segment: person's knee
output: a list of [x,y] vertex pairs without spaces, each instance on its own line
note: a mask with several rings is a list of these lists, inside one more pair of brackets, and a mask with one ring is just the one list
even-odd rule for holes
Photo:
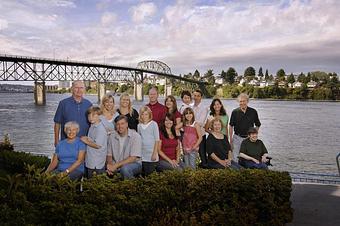
[[132,178],[134,177],[133,172],[133,171],[132,167],[128,165],[125,165],[121,167],[120,172],[120,173],[123,178],[123,179],[127,179]]

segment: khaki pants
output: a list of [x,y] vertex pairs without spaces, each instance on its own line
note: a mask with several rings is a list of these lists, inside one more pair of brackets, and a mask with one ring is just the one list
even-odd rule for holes
[[238,158],[240,150],[240,147],[243,140],[247,138],[243,138],[235,134],[234,133],[232,141],[233,147],[232,146],[233,152],[233,160],[236,162],[238,162]]

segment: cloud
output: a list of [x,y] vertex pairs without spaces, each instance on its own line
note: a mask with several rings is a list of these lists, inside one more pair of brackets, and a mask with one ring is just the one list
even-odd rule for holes
[[5,30],[8,26],[8,21],[4,19],[0,19],[0,31],[3,30]]
[[151,2],[147,2],[149,3],[142,3],[136,6],[131,7],[129,11],[131,13],[132,19],[134,22],[139,23],[143,22],[149,19],[153,16],[154,16],[157,10],[157,8],[155,4]]
[[[13,54],[52,57],[54,51],[57,58],[65,58],[103,62],[104,58],[108,63],[136,66],[139,61],[151,59],[161,60],[168,64],[175,73],[186,73],[191,72],[197,68],[203,71],[212,68],[216,73],[233,65],[241,75],[245,68],[249,66],[268,68],[274,75],[281,66],[288,73],[320,69],[340,72],[338,61],[340,54],[340,18],[337,11],[340,6],[340,1],[324,1],[320,0],[302,1],[276,1],[216,1],[219,3],[209,5],[195,1],[180,1],[170,4],[163,5],[150,2],[144,2],[131,7],[136,2],[115,2],[115,9],[103,8],[91,10],[91,7],[101,3],[110,4],[110,0],[105,0],[86,7],[89,11],[84,15],[76,8],[80,7],[76,1],[70,1],[62,7],[59,1],[52,1],[51,7],[41,11],[30,5],[14,1],[5,1],[0,6],[0,44],[2,51]],[[129,14],[133,20],[126,19],[119,9],[126,9],[130,7]],[[38,0],[44,4],[49,1]]]
[[112,25],[116,22],[117,18],[117,15],[113,13],[106,12],[102,15],[101,20],[101,24],[104,26],[108,26]]

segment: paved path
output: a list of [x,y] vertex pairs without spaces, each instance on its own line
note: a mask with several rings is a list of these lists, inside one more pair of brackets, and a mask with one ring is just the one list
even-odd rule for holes
[[292,205],[294,209],[294,218],[292,223],[287,224],[287,226],[340,226],[340,185],[333,185],[311,184],[293,184],[293,189],[291,197]]

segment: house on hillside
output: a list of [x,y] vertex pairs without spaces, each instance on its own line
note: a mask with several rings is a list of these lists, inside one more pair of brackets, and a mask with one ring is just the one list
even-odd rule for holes
[[220,77],[216,77],[215,82],[216,85],[222,85],[224,83],[223,78],[219,76]]
[[254,79],[252,80],[248,83],[249,85],[258,86],[260,85],[260,82],[257,80]]
[[278,83],[278,87],[282,88],[286,87],[287,83],[286,81],[281,81],[279,82]]
[[315,88],[318,84],[318,83],[314,81],[311,81],[307,83],[307,87],[311,89]]
[[298,81],[293,83],[293,88],[298,88],[302,87],[302,83]]
[[238,84],[238,86],[243,86],[243,84],[247,81],[243,78],[241,78]]

